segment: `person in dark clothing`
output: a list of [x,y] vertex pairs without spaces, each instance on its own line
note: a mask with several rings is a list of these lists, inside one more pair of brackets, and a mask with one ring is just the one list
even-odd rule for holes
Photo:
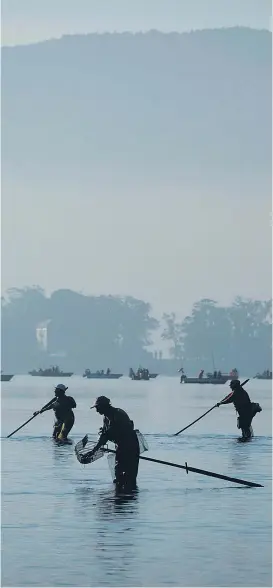
[[65,395],[67,388],[63,384],[59,384],[55,390],[55,394],[56,400],[52,402],[49,406],[33,414],[44,413],[42,412],[53,409],[56,419],[54,424],[53,433],[53,438],[60,440],[66,440],[74,424],[75,419],[73,410],[71,409],[76,408],[76,403],[73,397]]
[[139,454],[140,452],[138,439],[134,427],[134,423],[130,419],[128,415],[124,410],[111,406],[110,400],[104,396],[97,397],[96,404],[90,408],[96,408],[98,413],[104,416],[103,425],[99,439],[95,447],[88,455],[88,457],[93,454],[101,447],[109,441],[115,442],[116,448],[115,479],[117,489],[135,490],[139,463]]
[[232,391],[230,395],[221,402],[216,405],[228,404],[233,403],[236,410],[238,414],[237,424],[238,428],[242,430],[242,438],[247,439],[251,438],[252,434],[251,424],[253,419],[256,414],[262,410],[258,403],[251,402],[248,394],[241,385],[239,380],[232,380],[230,383],[230,387]]

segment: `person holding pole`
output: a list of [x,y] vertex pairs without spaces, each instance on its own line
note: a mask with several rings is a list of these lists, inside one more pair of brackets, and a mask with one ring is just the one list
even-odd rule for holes
[[57,384],[55,391],[55,395],[56,399],[53,403],[48,406],[42,408],[40,411],[35,411],[34,416],[41,414],[46,411],[53,409],[55,414],[56,419],[54,424],[53,433],[53,438],[62,441],[66,441],[69,433],[73,427],[75,419],[73,410],[71,409],[76,408],[76,403],[73,397],[67,396],[65,394],[68,388],[63,384]]
[[251,402],[250,398],[248,394],[241,384],[239,380],[232,380],[230,383],[230,387],[232,391],[226,398],[217,404],[217,406],[233,403],[237,413],[238,413],[237,426],[242,432],[242,439],[246,440],[250,439],[253,434],[251,424],[253,419],[256,414],[262,410],[258,403]]

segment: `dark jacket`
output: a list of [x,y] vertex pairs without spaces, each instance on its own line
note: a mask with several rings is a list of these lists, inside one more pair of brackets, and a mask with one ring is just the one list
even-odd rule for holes
[[239,415],[242,415],[246,413],[251,412],[251,402],[248,393],[241,387],[233,391],[221,404],[226,404],[233,403],[235,408]]
[[127,446],[134,446],[138,445],[138,442],[136,434],[134,430],[134,423],[130,419],[127,413],[123,410],[119,408],[112,407],[108,416],[104,418],[103,426],[101,434],[97,444],[96,449],[104,445],[109,441],[115,443],[118,447]]
[[76,403],[73,397],[69,396],[62,396],[64,397],[59,397],[54,403],[52,407],[54,411],[57,420],[64,421],[70,418],[74,417],[73,408],[76,408]]

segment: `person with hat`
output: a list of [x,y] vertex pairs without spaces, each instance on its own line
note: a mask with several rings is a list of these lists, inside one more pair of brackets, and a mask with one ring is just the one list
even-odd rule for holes
[[139,463],[139,456],[140,452],[138,439],[134,428],[134,424],[125,411],[119,408],[116,408],[111,405],[110,399],[104,396],[100,396],[91,408],[95,408],[98,413],[104,416],[103,425],[99,439],[96,445],[93,449],[85,458],[88,464],[88,458],[109,441],[116,443],[115,481],[117,489],[135,490]]
[[53,433],[53,438],[63,441],[67,440],[68,435],[72,428],[74,424],[75,418],[74,413],[72,409],[76,407],[76,403],[73,397],[65,395],[68,388],[63,384],[58,384],[55,389],[55,395],[56,399],[48,406],[40,411],[35,412],[34,415],[40,414],[48,410],[53,409],[56,419],[54,424]]
[[251,402],[249,395],[246,391],[241,385],[240,381],[236,379],[237,380],[231,380],[230,385],[232,392],[221,402],[216,405],[228,404],[233,403],[236,410],[238,414],[237,424],[238,428],[242,430],[242,439],[246,440],[251,438],[252,434],[252,430],[251,426],[252,420],[256,414],[262,410],[262,409],[258,403]]

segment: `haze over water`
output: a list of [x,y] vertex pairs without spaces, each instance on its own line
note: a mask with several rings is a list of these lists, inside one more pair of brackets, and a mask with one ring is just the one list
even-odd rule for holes
[[51,439],[53,415],[49,413],[39,416],[10,439],[4,438],[51,398],[55,380],[17,376],[9,383],[2,384],[2,586],[239,586],[271,586],[271,560],[271,417],[272,405],[271,382],[253,380],[246,385],[252,401],[260,402],[263,410],[253,421],[255,437],[250,443],[237,443],[236,413],[230,405],[216,409],[180,437],[170,436],[196,418],[225,396],[229,386],[180,386],[178,378],[161,377],[151,382],[132,382],[127,378],[111,382],[87,381],[75,376],[68,380],[69,392],[77,401],[76,420],[70,437],[76,442],[88,432],[95,440],[102,418],[89,408],[97,395],[104,394],[111,398],[113,405],[126,409],[136,425],[145,435],[149,444],[148,456],[201,468],[263,484],[264,488],[250,489],[161,465],[140,462],[137,495],[121,499],[115,497],[106,457],[88,466],[80,466],[74,454],[74,446],[56,447]]

